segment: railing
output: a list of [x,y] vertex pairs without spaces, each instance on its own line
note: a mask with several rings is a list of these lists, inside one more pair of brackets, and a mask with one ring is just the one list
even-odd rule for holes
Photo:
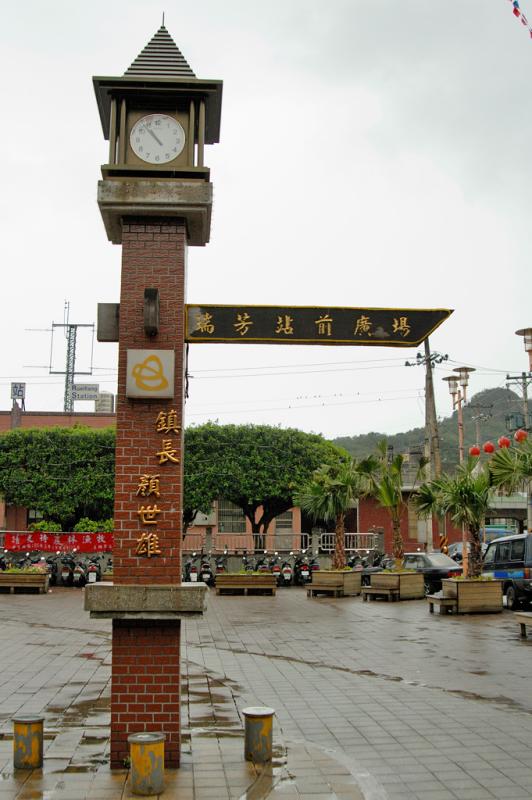
[[[366,533],[345,533],[345,548],[346,552],[351,552],[361,550],[372,550],[377,549],[379,535],[375,533],[370,532]],[[322,533],[320,536],[320,550],[323,552],[333,552],[335,547],[335,533]]]

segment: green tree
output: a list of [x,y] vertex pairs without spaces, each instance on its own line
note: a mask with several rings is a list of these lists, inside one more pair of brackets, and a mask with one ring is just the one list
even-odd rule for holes
[[71,428],[35,429],[16,429],[0,435],[0,492],[8,504],[14,504],[39,510],[46,520],[59,523],[63,530],[68,530],[81,516],[98,519],[113,516],[114,458],[115,434],[112,428],[98,430],[76,427]]
[[295,429],[285,429],[263,425],[220,425],[208,423],[201,426],[187,429],[185,452],[185,486],[189,487],[187,496],[195,500],[188,507],[202,507],[203,501],[222,497],[238,506],[249,520],[254,533],[265,535],[273,518],[293,507],[295,490],[309,479],[313,471],[324,463],[334,463],[343,452],[319,435],[306,433]]
[[464,526],[468,532],[470,547],[470,556],[468,560],[468,577],[479,577],[482,569],[481,533],[491,501],[491,476],[487,466],[480,467],[476,458],[469,458],[467,462],[459,466],[453,475],[445,474],[438,478],[421,485],[414,496],[413,500],[420,514],[427,516],[434,512],[443,517],[449,515],[453,523],[459,527]]
[[[384,440],[379,443],[376,454],[361,460],[358,465],[358,469],[364,480],[365,486],[365,494],[375,498],[381,507],[385,508],[389,513],[392,525],[393,537],[393,553],[396,569],[400,569],[404,553],[403,540],[401,530],[401,518],[407,507],[404,488],[403,469],[405,462],[404,456],[400,454],[394,455],[388,452],[386,443]],[[427,462],[425,458],[421,458],[414,481],[414,485],[418,480]]]
[[334,569],[342,569],[346,566],[345,549],[345,516],[347,511],[360,496],[362,489],[362,478],[353,459],[347,457],[340,460],[335,464],[325,464],[313,472],[312,478],[294,495],[294,502],[316,520],[322,519],[328,522],[335,521],[335,548],[332,564]]
[[532,445],[530,439],[525,439],[516,446],[509,448],[502,448],[495,452],[489,462],[489,469],[494,486],[512,493],[525,488],[527,495],[527,529],[532,532]]

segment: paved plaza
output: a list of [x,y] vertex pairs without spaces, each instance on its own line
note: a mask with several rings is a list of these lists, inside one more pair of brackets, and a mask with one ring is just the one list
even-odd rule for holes
[[[186,622],[183,639],[183,768],[167,772],[165,797],[181,800],[258,800],[262,798],[305,798],[309,800],[481,800],[485,798],[532,798],[532,696],[530,677],[532,642],[522,640],[512,614],[465,617],[430,615],[425,601],[364,603],[358,598],[308,600],[302,588],[281,589],[275,597],[217,597],[210,591],[206,617]],[[110,681],[110,622],[92,620],[82,609],[82,590],[54,589],[49,595],[1,595],[0,704],[0,800],[40,798],[108,800],[131,797],[127,769],[111,773],[108,766]],[[11,716],[20,712],[45,714],[45,758],[43,771],[13,772]],[[276,710],[273,763],[261,770],[244,761],[242,709],[248,705],[269,705]]]

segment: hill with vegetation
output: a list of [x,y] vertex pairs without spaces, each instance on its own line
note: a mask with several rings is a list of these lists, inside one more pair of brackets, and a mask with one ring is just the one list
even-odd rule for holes
[[[511,436],[516,429],[524,426],[523,411],[523,401],[514,391],[502,388],[483,390],[472,397],[463,409],[465,450],[466,456],[470,446],[476,443],[476,427],[478,423],[480,434],[480,445],[489,440],[496,444],[501,435]],[[388,446],[393,447],[395,453],[405,453],[423,450],[425,438],[425,429],[420,427],[405,432],[392,435],[375,432],[350,437],[346,436],[338,437],[333,440],[334,444],[341,446],[356,458],[362,458],[374,452],[377,443],[385,439]],[[457,411],[452,416],[438,421],[442,462],[442,468],[446,471],[452,471],[458,462],[458,430]]]

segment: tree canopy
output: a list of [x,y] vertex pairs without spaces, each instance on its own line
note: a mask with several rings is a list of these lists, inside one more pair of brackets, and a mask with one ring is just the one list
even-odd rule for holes
[[7,503],[38,509],[46,519],[59,523],[64,530],[69,530],[81,516],[99,520],[113,515],[113,502],[115,433],[112,427],[98,430],[78,427],[68,428],[30,429],[16,429],[0,435],[0,491]]
[[306,433],[295,429],[286,429],[262,425],[221,425],[208,423],[204,425],[187,429],[185,452],[185,489],[188,497],[192,496],[192,486],[196,495],[196,505],[203,510],[201,503],[207,498],[213,500],[220,497],[230,501],[240,508],[249,520],[255,533],[265,533],[273,518],[293,507],[295,491],[309,480],[314,470],[324,463],[336,463],[345,453],[319,435]]
[[[209,423],[201,426],[186,428],[185,435],[183,519],[185,530],[199,510],[208,514],[214,500],[221,497],[236,504],[249,519],[255,532],[265,532],[272,519],[292,507],[295,490],[309,479],[313,471],[323,463],[336,463],[343,452],[320,436],[293,429],[284,429],[263,425],[220,425]],[[69,530],[83,518],[103,520],[113,515],[115,430],[110,429],[75,428],[19,429],[0,435],[0,492],[7,503],[38,509],[46,520],[59,523],[63,530]],[[256,518],[260,505],[263,513]]]

